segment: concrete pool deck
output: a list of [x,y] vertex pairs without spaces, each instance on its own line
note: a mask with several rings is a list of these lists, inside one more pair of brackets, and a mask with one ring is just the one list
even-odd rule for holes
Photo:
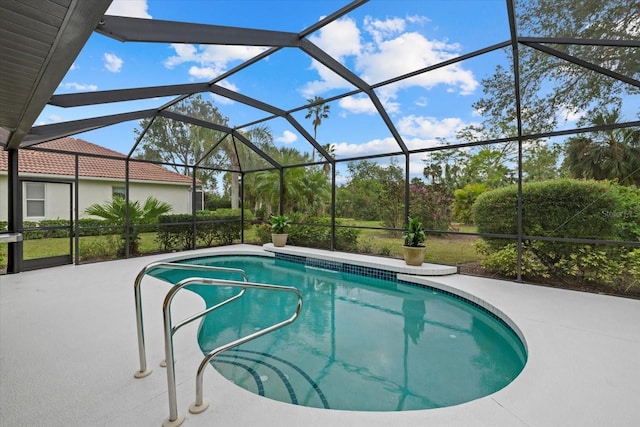
[[[640,426],[640,301],[454,274],[429,278],[433,281],[475,296],[506,314],[518,327],[526,339],[529,359],[522,373],[507,387],[489,396],[453,407],[409,412],[359,412],[313,409],[265,399],[235,386],[211,369],[204,374],[204,394],[211,407],[199,416],[188,413],[188,406],[194,401],[196,368],[202,357],[195,338],[198,321],[183,328],[175,335],[177,393],[179,413],[186,416],[185,426],[349,426],[428,426]],[[150,262],[171,258],[167,254],[77,266],[70,265],[0,277],[0,426],[159,426],[169,414],[165,371],[157,365],[163,356],[161,303],[170,285],[148,276],[142,284],[148,362],[154,372],[143,380],[132,377],[138,366],[138,359],[132,283],[137,273]],[[182,319],[204,306],[198,296],[187,292],[177,295],[173,305],[174,319]],[[213,253],[265,253],[262,247],[241,245],[180,253],[180,257]],[[355,255],[342,254],[345,262]],[[380,266],[386,258],[378,258]]]

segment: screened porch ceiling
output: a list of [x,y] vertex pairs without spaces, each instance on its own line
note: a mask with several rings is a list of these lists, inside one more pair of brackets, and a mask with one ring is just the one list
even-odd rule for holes
[[[636,28],[608,40],[583,38],[581,33],[540,37],[518,33],[518,2],[510,0],[479,2],[420,2],[368,0],[318,2],[311,12],[287,15],[287,19],[265,19],[268,14],[296,7],[294,1],[236,1],[235,14],[222,7],[231,2],[176,2],[175,19],[105,15],[112,0],[32,0],[0,4],[0,80],[0,143],[5,149],[32,148],[50,140],[74,135],[92,141],[93,132],[101,130],[119,135],[117,150],[138,158],[146,130],[139,121],[156,118],[185,123],[220,132],[222,136],[188,166],[200,166],[205,158],[218,152],[235,152],[240,161],[224,165],[223,170],[242,172],[295,166],[268,154],[251,137],[250,129],[263,124],[274,130],[279,147],[290,147],[287,137],[312,154],[315,164],[353,159],[400,156],[431,151],[441,145],[442,131],[458,110],[472,110],[473,93],[481,92],[480,82],[500,66],[510,69],[511,54],[519,49],[535,49],[582,68],[584,73],[598,74],[640,89],[636,75],[566,53],[566,45],[587,45],[611,49],[639,49],[640,43]],[[187,47],[196,53],[204,53],[204,45],[243,49],[230,63],[215,67],[216,75],[203,81],[202,73],[178,74],[169,79],[157,78],[153,68],[140,64],[138,82],[147,84],[127,88],[132,80],[118,80],[116,73],[108,75],[102,89],[63,93],[74,86],[66,83],[86,45],[101,43],[108,52],[124,47],[146,53],[159,48],[173,48],[177,53],[155,66],[167,68],[173,57],[176,67],[187,61],[182,55]],[[357,22],[367,24],[371,38],[361,50],[376,50],[379,68],[367,66],[374,54],[351,58],[346,46],[340,49],[341,34],[353,29],[347,24]],[[210,98],[227,121],[217,124],[179,109],[181,104],[198,95]],[[446,14],[459,14],[473,24],[448,28],[456,33],[427,29],[424,24]],[[318,93],[333,114],[316,129],[306,115],[316,104],[308,102]],[[393,24],[408,26],[417,22],[421,16],[423,32],[406,30],[401,37],[389,37]],[[527,138],[525,117],[523,126],[513,126],[514,133],[500,136],[498,142]],[[243,16],[266,14],[262,28],[245,28]],[[418,49],[433,49],[436,54],[415,59],[407,52]],[[417,3],[434,5],[432,17],[423,16],[424,9],[414,9]],[[637,95],[625,100],[631,112],[639,105]],[[516,101],[519,93],[515,86],[504,90],[513,91],[513,110],[521,111]],[[436,102],[434,92],[450,95],[446,103]],[[409,91],[416,96],[401,105],[400,95]],[[45,114],[71,119],[47,123]],[[300,79],[292,79],[277,70],[298,72]],[[385,19],[395,9],[404,18]],[[389,48],[404,42],[407,50]],[[383,57],[389,51],[408,55]],[[263,88],[271,86],[278,90],[267,93]],[[560,127],[552,132],[566,132]]]

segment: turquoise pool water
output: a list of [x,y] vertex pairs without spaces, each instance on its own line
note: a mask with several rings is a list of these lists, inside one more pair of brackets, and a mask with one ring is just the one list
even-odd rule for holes
[[[506,386],[520,373],[526,362],[526,353],[520,340],[509,327],[482,309],[464,300],[436,290],[348,273],[320,269],[293,262],[263,257],[241,256],[215,256],[181,261],[187,263],[239,268],[245,270],[252,282],[295,286],[303,293],[304,305],[300,316],[293,324],[219,355],[212,363],[221,374],[243,388],[272,399],[311,407],[367,411],[397,411],[435,408],[455,405],[488,395]],[[242,298],[206,316],[199,329],[199,342],[204,354],[225,343],[290,317],[297,302],[294,295],[248,289]],[[210,307],[236,293],[235,289],[192,285],[190,290],[199,293]],[[153,275],[174,283],[193,274],[183,271],[157,270]],[[242,280],[236,275],[197,272],[196,276]]]

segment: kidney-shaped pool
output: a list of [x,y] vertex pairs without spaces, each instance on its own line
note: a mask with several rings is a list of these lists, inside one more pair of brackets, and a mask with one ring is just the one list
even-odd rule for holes
[[[421,287],[406,283],[315,267],[285,260],[255,256],[212,256],[180,261],[186,263],[244,269],[251,282],[294,286],[302,292],[304,303],[300,316],[293,324],[218,355],[211,363],[223,376],[243,388],[272,399],[310,407],[367,411],[397,411],[435,408],[455,405],[488,395],[508,385],[522,370],[526,361],[526,352],[522,342],[507,324],[478,305],[436,288]],[[219,346],[288,318],[295,309],[296,299],[292,294],[248,289],[243,297],[207,315],[200,326],[199,344],[205,354]],[[240,280],[237,275],[157,269],[153,275],[173,283],[190,276]],[[200,295],[210,307],[236,293],[237,289],[196,285],[188,288]]]

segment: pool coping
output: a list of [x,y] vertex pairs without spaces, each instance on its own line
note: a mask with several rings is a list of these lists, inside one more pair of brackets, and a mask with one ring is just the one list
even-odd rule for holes
[[[500,310],[520,328],[528,346],[528,362],[519,376],[508,386],[491,395],[453,407],[403,412],[358,412],[301,407],[262,398],[234,385],[211,369],[205,375],[205,397],[213,406],[200,415],[188,414],[187,407],[193,402],[195,369],[202,356],[196,343],[197,327],[188,324],[175,338],[178,386],[179,411],[187,416],[187,426],[231,425],[236,426],[313,427],[338,425],[370,427],[438,425],[503,427],[522,426],[638,426],[640,419],[640,373],[636,366],[640,355],[640,301],[456,274],[423,279],[475,297]],[[137,362],[132,281],[141,268],[154,261],[214,254],[258,254],[270,256],[264,248],[248,245],[193,251],[77,266],[65,266],[0,277],[0,420],[8,425],[51,426],[61,425],[124,426],[159,426],[167,414],[166,376],[156,364],[163,354],[161,304],[170,285],[150,277],[143,287],[149,360],[156,372],[142,381],[132,378]],[[199,297],[185,294],[175,299],[173,307],[178,317],[203,306]]]
[[454,274],[458,273],[458,268],[454,266],[426,263],[421,266],[412,266],[408,265],[402,260],[394,258],[380,257],[336,251],[332,251],[288,245],[283,247],[275,247],[271,242],[263,245],[265,251],[273,253],[316,258],[320,258],[329,261],[344,263],[365,267],[379,269],[383,269],[399,273],[421,276],[441,276]]

